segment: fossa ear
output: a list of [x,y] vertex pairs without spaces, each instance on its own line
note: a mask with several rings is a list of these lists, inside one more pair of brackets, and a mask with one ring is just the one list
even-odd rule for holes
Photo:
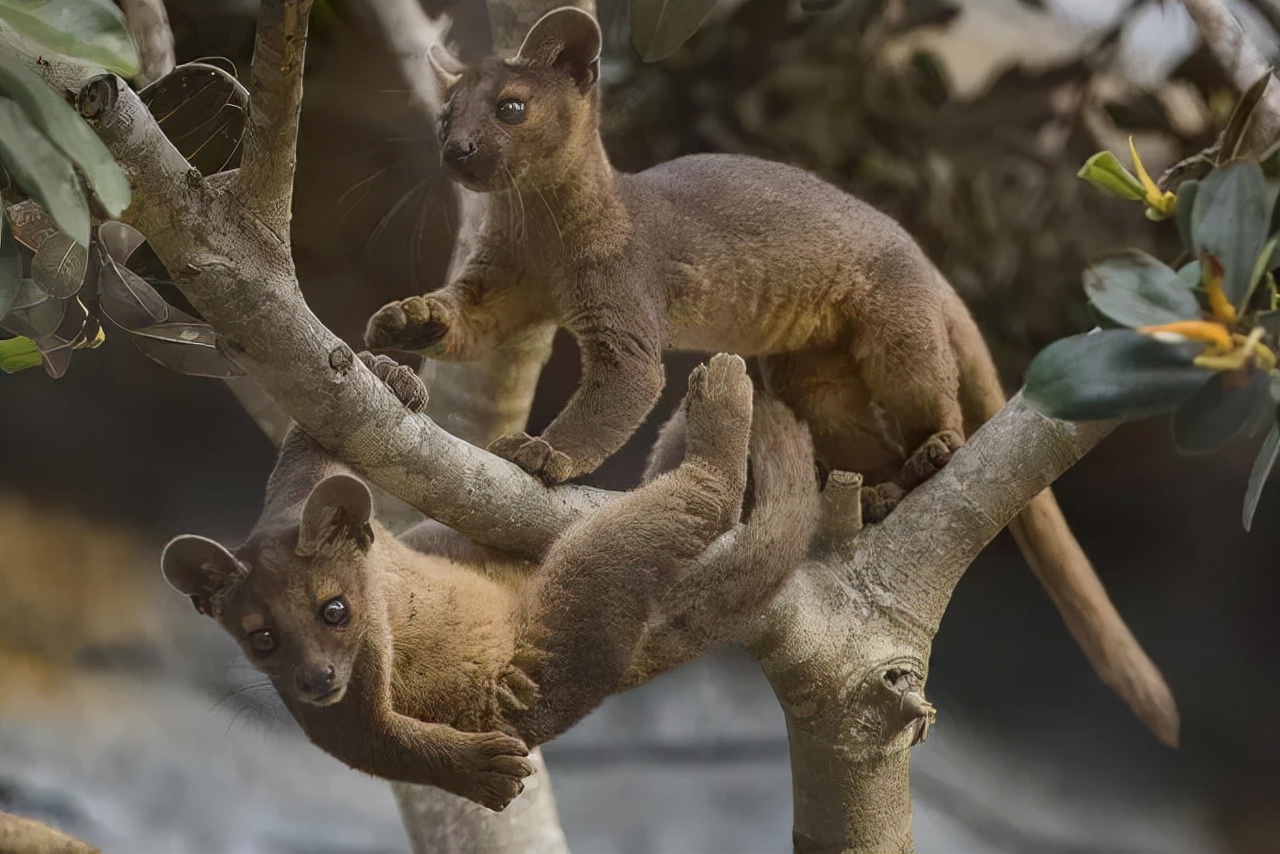
[[188,596],[199,613],[214,616],[214,600],[233,587],[247,575],[249,569],[237,560],[224,546],[210,539],[195,535],[183,535],[172,540],[166,545],[161,558],[163,576],[174,589]]
[[432,44],[428,49],[427,54],[428,62],[434,74],[442,95],[458,82],[466,67],[441,44],[437,42]]
[[370,524],[373,508],[372,495],[367,485],[357,478],[344,474],[328,476],[314,487],[305,504],[300,524],[296,553],[300,556],[309,556],[337,536],[348,535],[365,549],[372,543],[372,530]]
[[512,62],[530,67],[552,68],[566,72],[581,89],[585,90],[595,83],[599,76],[599,61],[602,43],[602,35],[598,24],[593,16],[579,8],[567,6],[549,11],[533,25]]

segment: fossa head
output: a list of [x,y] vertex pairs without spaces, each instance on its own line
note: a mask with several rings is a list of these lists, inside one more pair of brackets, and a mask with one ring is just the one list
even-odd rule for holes
[[298,525],[283,523],[255,529],[249,540],[233,552],[208,538],[185,534],[168,543],[162,557],[162,572],[170,585],[190,597],[198,612],[212,617],[237,640],[249,661],[269,677],[279,693],[316,706],[333,705],[344,697],[361,639],[375,621],[374,604],[369,601],[366,567],[373,547],[372,499],[368,486],[350,475],[338,474],[323,479],[307,497]]
[[575,7],[563,7],[547,13],[532,26],[515,58],[505,61],[493,57],[465,69],[437,45],[429,53],[430,62],[447,100],[438,124],[443,162],[453,178],[474,191],[489,192],[508,188],[551,188],[569,174],[583,150],[595,144],[597,135],[597,90],[602,32],[592,16]]

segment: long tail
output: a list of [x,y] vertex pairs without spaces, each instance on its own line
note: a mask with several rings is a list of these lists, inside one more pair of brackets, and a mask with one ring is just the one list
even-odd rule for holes
[[[1094,568],[1073,535],[1050,489],[1037,495],[1008,526],[1019,547],[1056,606],[1068,628],[1103,682],[1112,688],[1163,743],[1176,747],[1179,737],[1179,715],[1172,695],[1161,674],[1141,647],[1110,600]],[[965,420],[965,431],[968,436],[1003,407],[1006,401],[991,356],[971,316],[957,298],[949,319],[952,342],[961,362],[960,396]]]

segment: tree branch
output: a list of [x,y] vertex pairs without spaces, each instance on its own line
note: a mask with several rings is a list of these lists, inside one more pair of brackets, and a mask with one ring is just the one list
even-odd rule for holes
[[302,94],[302,82],[308,20],[312,0],[262,0],[252,63],[250,108],[237,184],[238,195],[250,212],[259,217],[287,246],[296,157],[295,153]]
[[[1221,0],[1182,0],[1184,6],[1196,24],[1207,46],[1236,88],[1242,93],[1269,71],[1270,66],[1254,43],[1244,31],[1239,20],[1225,7]],[[1280,133],[1280,89],[1272,79],[1266,89],[1261,103],[1256,110],[1241,149],[1245,156],[1260,154]]]
[[217,182],[192,176],[180,154],[170,145],[139,98],[117,79],[109,76],[93,80],[81,91],[82,110],[133,180],[136,195],[127,217],[144,233],[181,290],[218,333],[227,350],[302,429],[358,471],[413,506],[481,543],[535,557],[582,511],[600,505],[608,497],[599,490],[575,486],[547,487],[515,466],[450,435],[425,416],[411,414],[310,311],[299,290],[288,246],[243,213],[239,199]]

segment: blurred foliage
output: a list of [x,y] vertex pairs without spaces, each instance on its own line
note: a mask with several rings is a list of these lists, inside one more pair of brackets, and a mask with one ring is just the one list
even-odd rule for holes
[[[74,349],[97,347],[104,339],[103,320],[121,329],[140,351],[163,366],[188,375],[224,378],[244,373],[219,349],[213,330],[184,299],[141,233],[122,222],[108,221],[93,229],[88,247],[67,236],[48,209],[33,199],[8,206],[0,220],[0,328],[20,337],[0,341],[0,370],[11,372],[41,364],[54,379],[65,375]],[[247,119],[248,93],[230,72],[210,63],[188,63],[139,92],[169,139],[197,170],[206,175],[237,167]],[[89,134],[94,133],[74,115]]]
[[1280,337],[1280,294],[1273,272],[1273,256],[1280,233],[1280,212],[1276,182],[1280,145],[1254,159],[1240,149],[1247,126],[1272,75],[1270,71],[1243,95],[1217,142],[1168,170],[1164,182],[1180,181],[1175,192],[1156,184],[1148,175],[1130,141],[1135,177],[1107,152],[1090,157],[1080,175],[1109,194],[1143,202],[1150,219],[1174,216],[1184,251],[1172,267],[1142,252],[1130,252],[1096,263],[1084,276],[1089,303],[1111,328],[1059,340],[1037,355],[1028,373],[1025,396],[1031,405],[1051,416],[1075,420],[1134,418],[1171,411],[1175,443],[1186,452],[1210,452],[1271,427],[1251,474],[1242,518],[1248,530],[1262,489],[1280,448],[1280,369],[1276,369]]

